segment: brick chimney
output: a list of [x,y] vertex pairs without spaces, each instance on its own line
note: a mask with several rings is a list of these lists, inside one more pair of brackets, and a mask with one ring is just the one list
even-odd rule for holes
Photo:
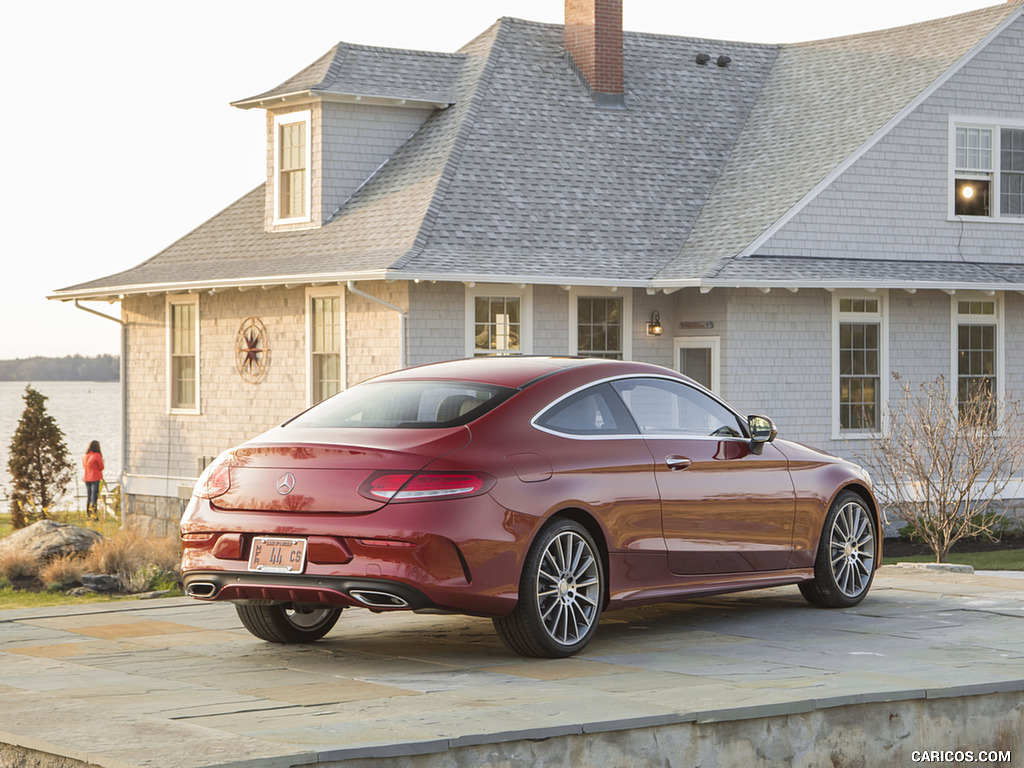
[[596,105],[600,107],[624,108],[622,0],[565,0],[564,44],[571,62],[593,93]]

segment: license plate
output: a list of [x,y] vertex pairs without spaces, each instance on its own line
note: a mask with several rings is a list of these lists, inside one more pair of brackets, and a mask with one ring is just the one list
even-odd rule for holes
[[253,540],[248,566],[249,571],[277,573],[300,573],[304,570],[307,543],[306,539],[296,538],[284,538],[268,536],[256,536]]

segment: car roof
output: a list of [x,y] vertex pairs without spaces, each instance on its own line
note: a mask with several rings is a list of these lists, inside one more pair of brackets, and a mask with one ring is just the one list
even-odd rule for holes
[[464,359],[421,365],[376,377],[373,381],[408,380],[460,380],[516,388],[521,388],[539,379],[568,370],[585,368],[592,369],[595,378],[632,373],[674,373],[666,369],[649,364],[590,358],[547,356],[491,356]]

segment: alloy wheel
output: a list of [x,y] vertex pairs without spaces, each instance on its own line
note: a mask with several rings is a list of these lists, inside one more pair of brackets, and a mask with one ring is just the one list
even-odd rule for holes
[[295,608],[285,608],[284,613],[285,618],[290,624],[298,629],[307,630],[314,630],[327,621],[331,621],[335,619],[337,612],[337,608],[311,608],[307,609]]
[[563,646],[570,646],[580,641],[588,632],[598,617],[601,594],[599,566],[595,554],[586,540],[572,529],[560,533],[551,540],[541,556],[536,578],[536,597],[538,611],[545,630],[552,640]]
[[875,545],[872,520],[863,506],[855,501],[849,501],[840,508],[831,526],[829,555],[832,574],[839,590],[847,597],[857,597],[867,589],[874,569]]

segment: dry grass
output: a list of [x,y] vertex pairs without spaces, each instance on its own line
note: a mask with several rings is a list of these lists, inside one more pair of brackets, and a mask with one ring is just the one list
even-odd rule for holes
[[78,555],[65,555],[54,559],[42,566],[38,572],[38,579],[49,589],[53,584],[62,587],[68,587],[80,583],[82,574],[86,572],[83,558]]
[[35,576],[40,568],[40,563],[37,557],[23,551],[15,550],[0,551],[0,577],[12,581],[17,579]]
[[179,543],[176,538],[155,538],[145,537],[133,531],[118,531],[116,535],[110,536],[93,546],[85,556],[83,573],[117,574],[131,591],[146,590],[161,573],[173,573],[179,566],[181,554]]

